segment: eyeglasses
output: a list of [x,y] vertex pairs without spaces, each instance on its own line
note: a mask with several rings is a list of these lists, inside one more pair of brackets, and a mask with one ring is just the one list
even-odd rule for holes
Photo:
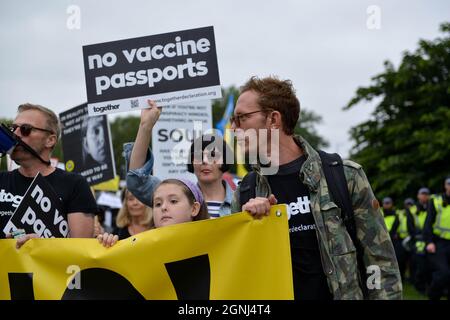
[[231,124],[235,123],[236,127],[240,127],[240,121],[244,119],[250,115],[255,113],[262,112],[273,111],[271,110],[258,110],[256,111],[250,112],[242,114],[234,115],[231,116],[230,119]]
[[54,134],[54,132],[50,130],[41,128],[35,127],[29,124],[23,124],[19,125],[17,124],[8,125],[11,132],[16,132],[14,131],[18,128],[20,128],[20,132],[22,136],[26,137],[30,135],[32,131],[33,130],[37,130],[47,132],[53,134]]

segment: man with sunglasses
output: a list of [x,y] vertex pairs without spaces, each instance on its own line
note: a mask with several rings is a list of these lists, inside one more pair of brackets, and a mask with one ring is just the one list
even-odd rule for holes
[[[97,212],[97,205],[88,185],[82,176],[55,168],[50,165],[51,154],[58,141],[61,129],[58,118],[53,111],[41,106],[27,103],[19,106],[17,115],[10,129],[26,144],[34,150],[34,154],[19,144],[13,150],[11,157],[20,167],[10,172],[0,172],[0,239],[6,236],[2,231],[17,207],[36,174],[40,172],[53,188],[62,201],[63,214],[68,223],[70,237],[81,238],[88,238],[93,237],[94,223],[93,215]],[[27,234],[17,241],[18,248],[30,238],[36,238],[37,234]]]
[[[280,202],[288,204],[289,231],[293,272],[294,298],[301,300],[382,299],[401,299],[402,288],[400,276],[394,250],[375,196],[361,166],[351,161],[343,161],[343,171],[346,181],[333,181],[348,189],[350,206],[353,210],[356,229],[357,244],[353,242],[342,215],[343,210],[333,201],[319,154],[302,137],[293,135],[300,113],[300,104],[290,81],[283,81],[273,77],[260,79],[253,76],[242,88],[232,118],[232,128],[245,133],[256,131],[256,139],[240,138],[240,133],[236,132],[237,139],[244,142],[244,150],[248,154],[257,150],[268,150],[266,157],[270,160],[270,166],[279,168],[275,174],[264,173],[264,166],[257,164],[253,166],[253,184],[245,183],[246,177],[233,195],[232,212],[247,211],[257,219],[269,214],[270,206]],[[367,283],[361,283],[358,273],[356,247],[362,247],[363,270],[373,270],[374,265],[378,271],[377,279],[368,277]],[[252,189],[254,197],[248,197],[248,189]],[[276,154],[272,147],[274,144],[278,147]]]

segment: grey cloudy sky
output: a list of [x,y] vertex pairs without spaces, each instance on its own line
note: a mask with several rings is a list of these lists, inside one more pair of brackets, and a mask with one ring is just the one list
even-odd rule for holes
[[[274,75],[293,81],[302,106],[323,116],[323,123],[316,128],[330,143],[329,151],[338,151],[346,156],[352,145],[348,132],[350,127],[367,119],[374,105],[363,105],[346,112],[341,109],[351,98],[358,87],[370,84],[370,78],[383,71],[383,61],[388,60],[398,64],[404,50],[415,50],[419,39],[433,39],[439,36],[438,28],[440,23],[450,20],[450,1],[367,1],[363,0],[325,1],[287,1],[238,0],[148,1],[129,0],[99,1],[22,1],[2,0],[0,4],[0,37],[2,48],[0,55],[0,117],[14,118],[17,106],[24,102],[38,103],[49,107],[58,113],[86,101],[82,52],[83,45],[213,25],[215,29],[220,76],[222,86],[240,85],[253,75],[263,76]],[[81,26],[80,30],[67,28],[67,7],[75,4],[81,9]],[[367,8],[375,4],[381,11],[380,29],[369,29]]]

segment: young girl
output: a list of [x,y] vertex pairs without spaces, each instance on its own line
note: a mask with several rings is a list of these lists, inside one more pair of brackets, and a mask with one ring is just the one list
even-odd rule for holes
[[[150,229],[157,228],[180,223],[193,221],[209,219],[207,208],[200,189],[196,184],[186,179],[168,179],[161,182],[156,188],[153,193],[152,203],[153,211],[153,218],[150,224]],[[119,240],[119,236],[111,234],[105,233],[96,238],[106,247],[111,247]]]

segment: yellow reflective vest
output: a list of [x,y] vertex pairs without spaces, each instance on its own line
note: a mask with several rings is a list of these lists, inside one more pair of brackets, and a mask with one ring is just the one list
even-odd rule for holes
[[394,223],[396,216],[397,215],[392,215],[386,216],[383,209],[381,209],[381,211],[384,217],[384,219],[388,232],[390,232]]
[[397,212],[399,220],[399,225],[397,231],[398,234],[401,239],[405,239],[408,235],[409,234],[407,224],[407,215],[406,210],[397,210]]
[[432,195],[434,205],[436,212],[436,218],[435,222],[433,226],[433,233],[437,236],[446,240],[450,240],[450,205],[443,206],[443,200],[442,195]]
[[418,231],[424,230],[423,229],[427,215],[427,211],[425,210],[423,210],[418,212],[416,204],[409,209],[411,213],[414,220],[415,227],[416,227]]

